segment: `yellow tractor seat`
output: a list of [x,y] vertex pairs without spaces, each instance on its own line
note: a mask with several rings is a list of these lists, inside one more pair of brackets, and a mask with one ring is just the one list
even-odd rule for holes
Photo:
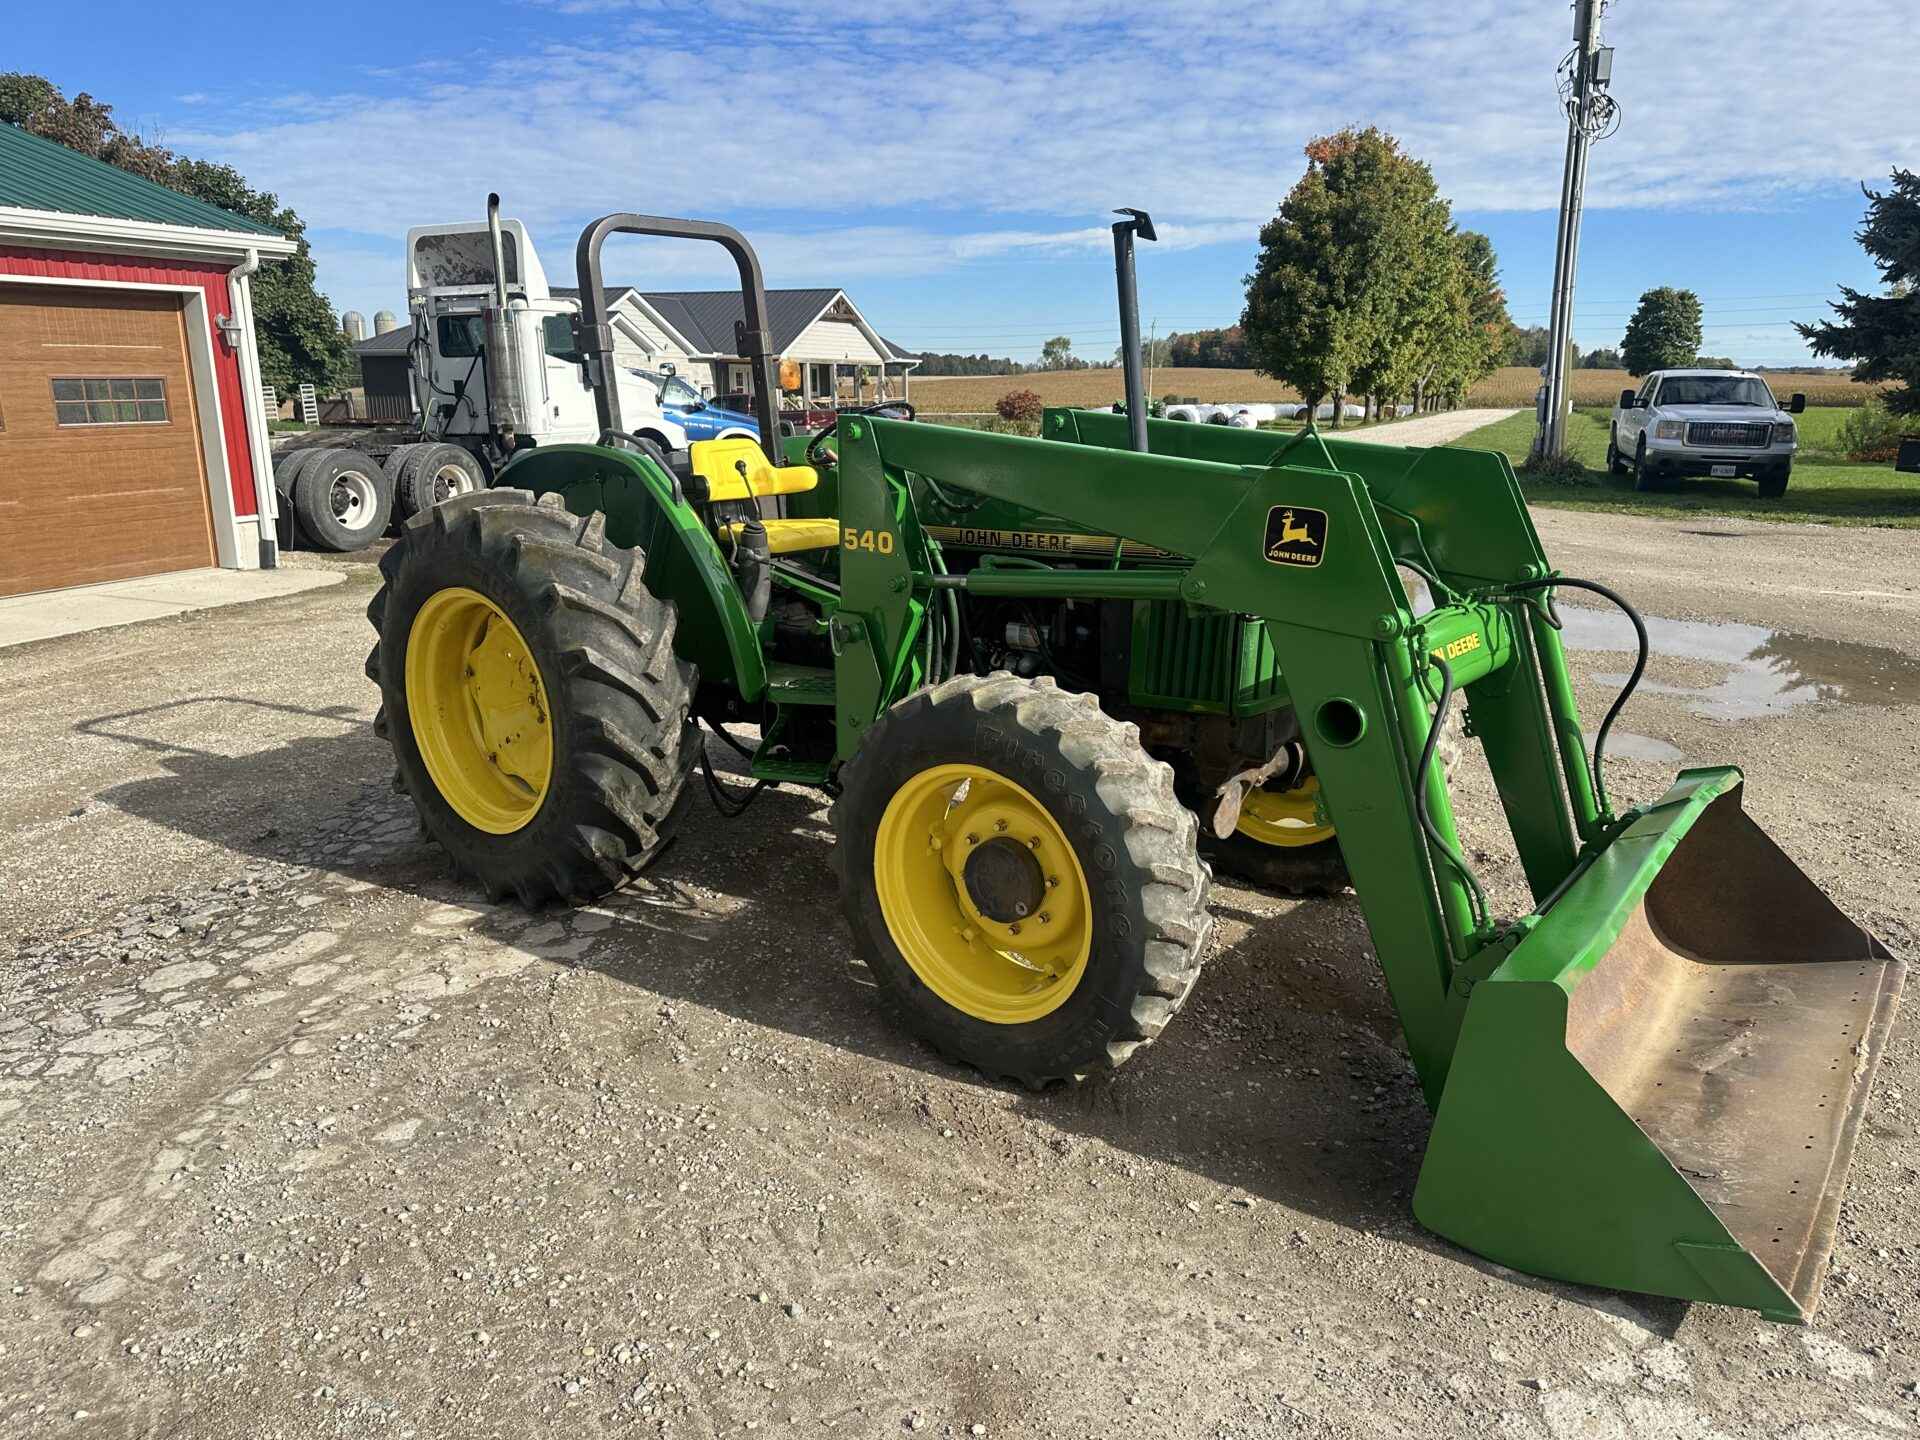
[[[835,518],[775,518],[762,521],[767,533],[770,553],[776,555],[835,547],[840,540],[840,524]],[[737,540],[742,525],[737,522],[720,527],[728,540]]]
[[774,467],[757,441],[742,437],[693,442],[688,448],[691,469],[708,482],[708,498],[712,501],[738,501],[806,492],[816,488],[819,474],[809,465]]

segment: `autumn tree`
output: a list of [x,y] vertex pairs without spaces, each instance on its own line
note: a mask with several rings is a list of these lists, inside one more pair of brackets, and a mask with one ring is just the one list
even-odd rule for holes
[[1881,273],[1887,293],[1873,296],[1842,286],[1842,299],[1830,305],[1838,320],[1795,325],[1818,355],[1854,361],[1853,378],[1863,382],[1899,382],[1882,396],[1887,409],[1897,414],[1920,414],[1920,174],[1896,168],[1888,191],[1880,192],[1862,187],[1869,201],[1866,217],[1856,236]]
[[1379,222],[1379,194],[1400,158],[1396,141],[1372,128],[1314,139],[1306,146],[1307,169],[1260,232],[1260,250],[1253,273],[1246,277],[1246,300],[1240,323],[1255,367],[1291,385],[1311,407],[1332,397],[1335,419],[1355,374],[1374,353],[1390,246]]
[[1661,286],[1644,292],[1627,327],[1619,352],[1625,367],[1632,375],[1643,376],[1657,370],[1693,365],[1703,339],[1701,302],[1694,291]]
[[1334,399],[1336,425],[1346,393],[1364,393],[1378,400],[1457,398],[1499,361],[1511,330],[1492,246],[1485,236],[1458,230],[1427,166],[1404,153],[1393,138],[1369,128],[1317,139],[1307,146],[1308,170],[1261,233],[1262,250],[1248,288],[1242,323],[1254,364],[1290,383],[1311,403]]
[[110,108],[83,91],[70,100],[45,77],[19,73],[0,74],[0,120],[169,188],[271,227],[297,243],[294,256],[262,266],[251,281],[262,379],[285,390],[307,381],[327,391],[358,383],[358,365],[327,297],[316,289],[316,271],[301,218],[271,194],[253,189],[234,167],[183,157],[118,128]]

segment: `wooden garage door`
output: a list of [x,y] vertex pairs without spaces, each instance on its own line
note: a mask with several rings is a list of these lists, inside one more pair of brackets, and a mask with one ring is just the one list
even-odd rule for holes
[[206,478],[180,296],[162,293],[9,285],[0,278],[0,596],[211,565],[214,551]]

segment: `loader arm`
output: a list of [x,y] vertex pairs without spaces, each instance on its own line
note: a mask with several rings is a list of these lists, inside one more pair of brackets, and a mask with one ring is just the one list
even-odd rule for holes
[[[1160,598],[1264,619],[1435,1124],[1415,1207],[1429,1227],[1505,1264],[1566,1279],[1749,1306],[1779,1318],[1804,1318],[1816,1303],[1851,1147],[1904,972],[1884,948],[1835,909],[1740,812],[1741,775],[1730,768],[1688,771],[1657,804],[1607,815],[1589,772],[1564,654],[1538,589],[1551,572],[1503,456],[1327,444],[1310,432],[1287,443],[1220,427],[1151,425],[1149,453],[1107,447],[1106,417],[1051,414],[1047,430],[1074,445],[868,418],[843,422],[840,503],[848,530],[895,527],[894,540],[842,554],[840,623],[885,625],[915,577],[878,554],[903,555],[918,526],[900,524],[912,474],[1171,553],[1170,561],[1129,569],[983,569],[917,581],[979,594]],[[1462,860],[1445,781],[1427,746],[1447,679],[1465,695],[1538,906],[1532,915],[1497,925]],[[1402,563],[1425,570],[1441,603],[1416,615],[1399,576]],[[1728,845],[1739,855],[1738,914],[1723,911],[1734,878],[1713,852]],[[1808,1135],[1790,1157],[1776,1153],[1782,1123]],[[854,710],[842,730],[854,735],[874,717]]]

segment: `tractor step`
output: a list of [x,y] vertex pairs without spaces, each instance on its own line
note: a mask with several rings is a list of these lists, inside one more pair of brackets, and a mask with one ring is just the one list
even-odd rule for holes
[[767,666],[767,699],[777,705],[834,706],[836,697],[834,672],[831,668],[806,666],[776,661]]

